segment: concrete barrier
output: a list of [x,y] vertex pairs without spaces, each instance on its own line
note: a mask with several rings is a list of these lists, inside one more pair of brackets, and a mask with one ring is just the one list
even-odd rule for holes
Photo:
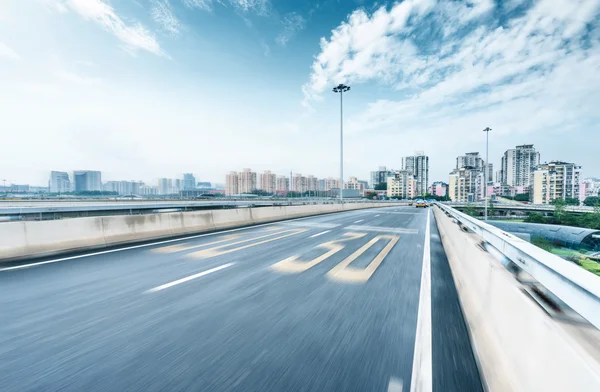
[[[42,255],[50,253],[55,249],[78,249],[87,248],[92,249],[106,246],[102,218],[98,217],[90,217],[92,218],[70,219],[52,221],[24,222],[25,226],[27,245],[27,254],[38,254]],[[0,229],[4,229],[1,225]]]
[[0,262],[58,254],[68,252],[84,250],[187,234],[199,233],[295,218],[361,208],[386,207],[396,205],[389,203],[348,203],[343,206],[339,204],[329,204],[248,208],[170,213],[138,215],[123,215],[99,217],[77,218],[58,220],[14,222],[0,223]]
[[27,246],[25,222],[7,222],[5,223],[1,223],[0,240],[0,254],[4,258],[17,258],[27,256]]
[[450,265],[481,372],[489,391],[600,391],[600,362],[597,349],[600,345],[600,332],[592,327],[567,325],[551,318],[541,307],[522,291],[521,285],[502,264],[478,246],[479,237],[472,233],[466,233],[436,207],[434,212],[441,237]]
[[[107,245],[113,245],[136,241],[140,241],[171,236],[170,223],[170,214],[150,214],[146,215],[138,215],[116,216],[102,217],[102,226],[104,230],[104,237]],[[76,219],[67,219],[63,221],[78,220]]]

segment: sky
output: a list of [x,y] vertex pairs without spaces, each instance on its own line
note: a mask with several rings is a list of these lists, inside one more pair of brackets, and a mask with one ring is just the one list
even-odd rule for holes
[[534,144],[541,154],[541,161],[560,160],[582,164],[585,176],[600,177],[600,0],[406,0],[402,1],[330,0],[4,0],[0,1],[0,178],[10,183],[47,185],[49,170],[102,170],[104,180],[141,180],[154,185],[159,177],[181,178],[184,172],[194,172],[198,181],[224,182],[226,172],[248,167],[258,172],[269,169],[279,174],[299,173],[321,177],[339,177],[340,97],[330,89],[341,82],[352,86],[344,96],[344,178],[352,175],[364,180],[379,166],[400,169],[401,158],[423,150],[430,158],[430,181],[447,181],[458,155],[476,151],[485,154],[485,127],[491,127],[489,146],[490,162],[498,168],[503,151],[521,144]]

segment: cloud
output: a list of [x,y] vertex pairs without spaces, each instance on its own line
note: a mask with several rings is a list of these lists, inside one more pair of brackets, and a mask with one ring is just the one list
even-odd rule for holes
[[280,46],[286,46],[287,42],[299,31],[305,27],[305,19],[300,15],[294,12],[286,14],[283,20],[284,27],[282,32],[277,36],[276,41]]
[[[211,10],[213,6],[214,0],[183,0],[183,2],[187,7],[192,8],[197,8],[207,10]],[[218,0],[216,1],[219,3],[222,3]]]
[[57,76],[66,81],[76,84],[86,86],[94,84],[101,82],[99,79],[79,74],[62,69],[57,72]]
[[122,18],[118,16],[114,9],[108,4],[101,0],[67,0],[66,5],[85,19],[94,21],[100,25],[107,31],[115,35],[124,44],[123,48],[134,55],[137,50],[144,50],[159,56],[166,56],[154,36],[140,23],[128,24],[124,22]]
[[223,5],[226,3],[230,4],[234,8],[243,12],[253,12],[262,15],[268,14],[270,7],[270,0],[183,0],[185,5],[190,8],[197,8],[209,11],[213,9],[215,3]]
[[1,42],[0,43],[0,58],[6,58],[10,60],[20,60],[21,57],[11,48],[5,44]]
[[152,6],[151,15],[153,20],[162,26],[165,31],[173,35],[179,35],[180,31],[180,23],[178,19],[173,14],[169,0],[152,0],[153,8]]
[[519,141],[522,136],[511,139],[511,135],[558,134],[579,129],[588,129],[600,120],[600,113],[596,108],[600,99],[600,0],[540,0],[532,2],[511,1],[507,10],[497,9],[492,1],[442,2],[407,0],[390,8],[382,7],[370,14],[361,9],[355,11],[326,38],[321,39],[320,50],[313,62],[309,79],[302,87],[305,107],[313,107],[332,86],[340,82],[352,84],[352,94],[360,94],[362,84],[376,83],[383,87],[380,91],[386,98],[369,103],[363,111],[357,111],[347,119],[347,133],[357,138],[380,136],[391,143],[394,137],[402,136],[402,145],[420,149],[425,148],[438,159],[458,153],[451,148],[462,149],[471,139],[479,140],[479,131],[486,126],[492,127],[496,136]]

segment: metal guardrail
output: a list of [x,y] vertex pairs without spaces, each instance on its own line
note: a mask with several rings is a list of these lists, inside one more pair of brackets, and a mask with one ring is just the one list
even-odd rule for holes
[[[538,211],[552,212],[555,210],[555,206],[546,204],[518,204],[498,203],[493,205],[495,209],[508,209],[515,210]],[[484,208],[485,203],[481,202],[470,203],[464,202],[445,202],[444,205],[455,207],[465,207],[470,206],[474,208]],[[594,212],[596,208],[587,206],[565,206],[565,211],[572,212]]]
[[572,263],[548,252],[530,243],[475,218],[460,212],[453,208],[440,203],[434,203],[444,212],[478,235],[484,240],[490,244],[515,264],[521,268],[562,301],[600,330],[600,277],[595,275]]

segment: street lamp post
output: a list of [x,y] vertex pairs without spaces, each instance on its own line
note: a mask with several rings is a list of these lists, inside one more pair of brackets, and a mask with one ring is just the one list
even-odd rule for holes
[[338,86],[334,87],[332,91],[335,93],[340,93],[340,202],[343,203],[343,93],[349,91],[350,87],[343,84],[339,84]]
[[488,219],[488,179],[489,169],[488,156],[489,136],[489,132],[493,129],[487,127],[482,131],[486,132],[486,161],[484,171],[484,205],[485,203],[484,210],[484,220],[487,221]]

